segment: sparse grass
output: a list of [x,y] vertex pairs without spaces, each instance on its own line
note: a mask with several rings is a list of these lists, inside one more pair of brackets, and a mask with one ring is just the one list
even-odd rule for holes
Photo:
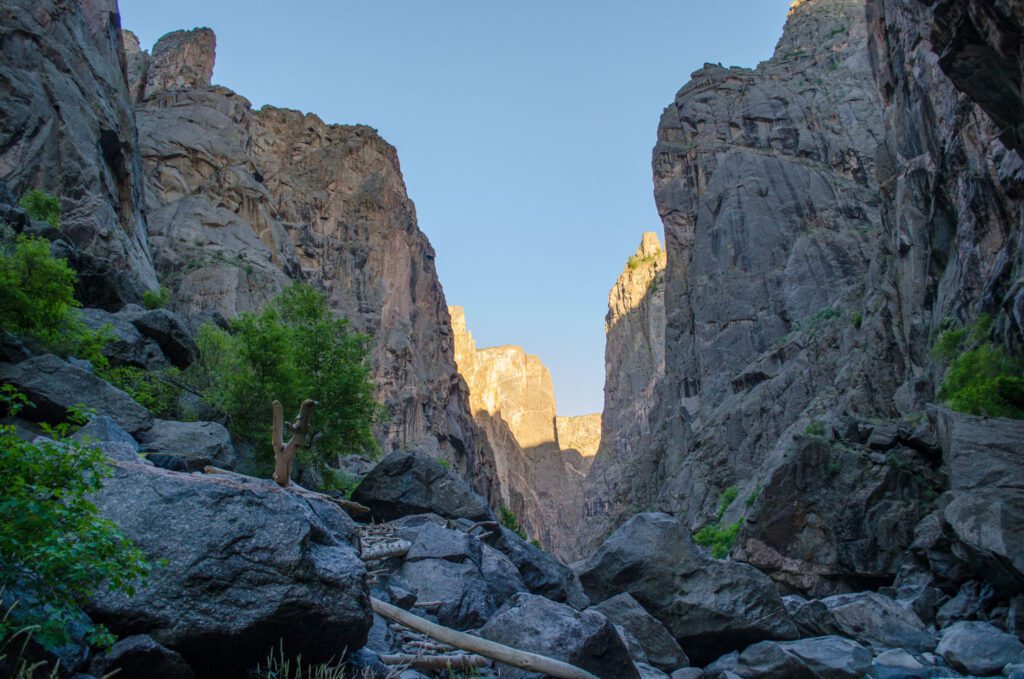
[[502,526],[514,532],[526,540],[528,537],[525,531],[519,523],[516,514],[509,508],[503,506],[499,508],[499,520]]
[[808,425],[805,429],[805,434],[817,438],[824,438],[826,434],[826,425],[824,421],[816,420]]
[[761,486],[756,486],[748,495],[745,500],[745,505],[748,509],[754,504],[759,496],[761,490]]
[[719,500],[718,508],[716,514],[716,519],[720,519],[738,496],[739,490],[737,486],[733,485],[724,490]]
[[863,321],[863,317],[862,312],[858,311],[852,315],[852,323],[855,328],[859,330],[861,328]]
[[271,650],[264,662],[258,665],[253,675],[255,679],[371,679],[375,676],[372,670],[351,671],[342,665],[330,663],[312,664],[303,664],[301,655],[293,659],[285,655],[283,642],[276,648]]
[[651,254],[642,257],[634,255],[629,258],[627,262],[627,269],[632,271],[642,266],[655,263],[661,253],[661,249]]
[[434,460],[443,467],[447,470],[451,471],[451,465],[450,461],[440,457],[435,457]]

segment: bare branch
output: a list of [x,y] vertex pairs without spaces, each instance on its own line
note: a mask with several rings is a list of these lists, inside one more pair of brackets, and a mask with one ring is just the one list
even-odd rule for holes
[[279,401],[275,400],[272,404],[273,420],[272,442],[275,458],[275,469],[272,477],[281,487],[288,487],[291,482],[291,468],[298,450],[304,442],[308,433],[310,419],[318,404],[314,400],[306,399],[301,405],[299,414],[295,422],[287,424],[289,431],[294,433],[286,445],[283,439],[283,430],[285,426],[283,415],[283,409]]

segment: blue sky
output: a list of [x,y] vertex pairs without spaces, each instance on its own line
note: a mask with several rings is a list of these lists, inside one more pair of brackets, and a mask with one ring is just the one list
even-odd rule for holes
[[751,66],[771,55],[785,20],[789,0],[410,0],[299,0],[267,2],[260,0],[121,0],[122,23],[137,33],[145,49],[170,30],[208,25],[218,33],[218,53],[214,81],[237,91],[258,107],[266,103],[318,113],[326,122],[370,124],[397,147],[410,196],[417,205],[419,224],[437,250],[437,265],[449,304],[463,305],[479,347],[516,343],[542,358],[553,374],[560,415],[598,412],[603,405],[604,320],[608,292],[645,230],[663,231],[653,202],[650,160],[660,114],[692,72],[706,62]]

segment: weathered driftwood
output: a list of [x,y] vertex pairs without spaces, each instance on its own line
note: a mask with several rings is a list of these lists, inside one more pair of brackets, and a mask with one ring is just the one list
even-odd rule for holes
[[490,666],[490,661],[478,655],[468,655],[464,654],[452,655],[422,655],[400,654],[388,654],[379,656],[381,661],[386,665],[398,665],[417,670],[466,670]]
[[404,556],[411,549],[411,543],[404,540],[398,540],[391,542],[386,542],[375,545],[371,547],[364,548],[362,552],[362,558],[364,562],[379,560],[400,556]]
[[283,408],[280,402],[276,400],[272,402],[273,419],[272,442],[275,459],[275,469],[273,473],[273,478],[281,487],[288,487],[291,482],[291,468],[298,450],[304,442],[308,434],[310,420],[318,404],[315,400],[307,399],[301,404],[299,414],[294,423],[289,425],[289,429],[294,433],[286,445],[283,438],[284,421]]
[[374,611],[383,617],[400,623],[445,644],[524,670],[546,674],[559,679],[599,679],[587,671],[558,660],[532,653],[515,649],[498,643],[470,635],[439,625],[375,598],[370,599]]
[[[291,483],[285,490],[307,498],[321,500],[333,503],[345,510],[350,514],[363,515],[370,512],[369,508],[359,503],[336,498],[307,489],[295,483]],[[259,481],[256,478],[235,472],[212,466],[205,466],[203,472],[210,474],[215,474],[235,477],[242,480]]]

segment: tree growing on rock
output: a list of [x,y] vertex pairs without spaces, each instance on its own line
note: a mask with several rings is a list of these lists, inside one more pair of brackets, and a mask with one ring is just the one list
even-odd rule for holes
[[293,283],[259,313],[245,313],[232,321],[229,331],[207,324],[199,333],[200,356],[190,375],[201,383],[206,400],[226,414],[233,434],[255,445],[260,465],[268,471],[274,462],[272,439],[272,402],[279,401],[285,412],[298,412],[304,399],[318,402],[317,416],[309,430],[309,444],[299,451],[299,461],[307,465],[323,467],[345,454],[377,454],[378,448],[372,428],[384,415],[383,406],[375,399],[368,355],[368,336],[350,331],[347,320],[333,316],[322,293],[303,283]]

